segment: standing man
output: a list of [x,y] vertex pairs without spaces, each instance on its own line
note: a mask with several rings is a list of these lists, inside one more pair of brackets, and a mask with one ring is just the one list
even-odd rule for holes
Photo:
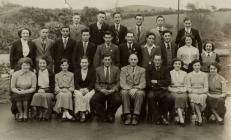
[[104,36],[103,38],[105,43],[102,44],[98,46],[95,54],[94,61],[94,66],[97,67],[101,65],[102,63],[101,64],[102,56],[105,54],[109,54],[111,55],[112,63],[112,64],[118,66],[119,68],[120,64],[120,58],[118,46],[112,43],[112,38],[113,40],[112,33],[110,31],[106,31]]
[[135,16],[135,19],[136,23],[135,27],[131,28],[130,31],[134,33],[135,37],[135,42],[139,44],[140,45],[144,44],[146,40],[144,39],[146,39],[146,35],[148,31],[147,30],[143,25],[142,27],[143,20],[144,22],[144,17],[142,15],[138,14]]
[[[115,121],[115,114],[117,110],[121,104],[121,97],[119,93],[119,87],[120,73],[119,68],[113,65],[111,65],[112,60],[110,54],[104,54],[102,57],[103,65],[96,68],[96,78],[95,89],[96,93],[93,96],[90,102],[91,106],[92,106],[94,111],[95,111],[99,121],[107,122],[111,122],[111,123]],[[106,102],[108,104],[105,106]]]
[[121,14],[120,12],[116,12],[113,14],[114,24],[115,25],[111,25],[110,28],[111,31],[113,35],[113,39],[112,42],[117,45],[121,45],[120,44],[125,42],[125,37],[127,32],[127,28],[124,26],[120,24],[121,20]]
[[119,46],[120,54],[120,66],[121,68],[125,66],[129,65],[129,64],[128,60],[130,55],[132,54],[136,54],[138,57],[138,65],[141,66],[142,58],[142,54],[140,45],[136,43],[134,43],[134,33],[129,31],[130,32],[127,32],[125,39],[126,39],[126,43],[124,43]]
[[109,30],[109,25],[105,23],[106,13],[102,11],[99,11],[97,15],[97,22],[92,24],[89,26],[90,32],[90,41],[97,45],[99,45],[103,43],[104,43],[104,41],[103,37],[105,33],[105,31]]
[[96,48],[95,44],[89,41],[90,35],[90,33],[88,29],[83,29],[81,32],[82,41],[81,42],[77,42],[77,44],[73,51],[72,58],[73,66],[74,70],[76,70],[80,68],[80,61],[83,56],[86,56],[88,59],[89,63],[89,67],[93,67],[93,61],[96,50]]
[[[136,54],[131,54],[129,57],[129,65],[124,67],[121,69],[120,80],[120,87],[122,88],[121,92],[123,105],[123,115],[124,113],[126,120],[125,118],[124,124],[127,125],[131,125],[129,124],[136,125],[137,125],[140,114],[143,101],[145,97],[145,93],[144,91],[146,84],[145,73],[145,69],[141,67],[137,66],[138,60],[138,58]],[[134,111],[131,111],[131,106],[134,106]],[[133,103],[135,105],[130,105]]]
[[82,38],[81,36],[81,32],[82,30],[87,28],[85,25],[81,24],[81,17],[79,13],[74,13],[73,18],[72,16],[73,24],[69,26],[70,30],[70,37],[76,41],[76,42],[80,42]]
[[62,37],[56,41],[54,43],[52,47],[51,48],[51,54],[54,64],[54,69],[55,73],[57,73],[61,71],[60,64],[61,66],[61,59],[65,58],[68,59],[69,63],[70,63],[69,68],[70,71],[73,72],[72,58],[72,54],[74,49],[75,46],[76,48],[76,44],[75,40],[74,40],[69,37],[70,33],[70,28],[67,26],[63,26],[61,29],[61,33]]
[[53,64],[51,55],[50,50],[54,42],[54,41],[48,38],[49,30],[48,28],[45,27],[41,28],[41,29],[39,33],[40,37],[37,38],[33,40],[34,43],[36,47],[36,69],[38,69],[38,62],[41,57],[46,56],[46,57],[48,60],[49,66],[48,64],[48,69],[52,71],[53,71]]
[[192,23],[191,19],[186,17],[184,20],[184,28],[178,31],[175,42],[178,46],[178,48],[183,46],[185,45],[185,41],[182,39],[184,39],[186,35],[191,35],[193,38],[192,42],[192,46],[193,46],[199,49],[199,52],[201,55],[202,51],[202,43],[200,35],[198,30],[197,30],[193,28],[192,27]]
[[173,42],[172,41],[172,32],[168,30],[164,30],[166,31],[163,31],[163,39],[164,39],[161,43],[161,47],[160,45],[161,49],[162,57],[163,62],[162,62],[165,67],[166,65],[169,69],[169,71],[172,66],[172,60],[177,57],[177,47],[175,43]]

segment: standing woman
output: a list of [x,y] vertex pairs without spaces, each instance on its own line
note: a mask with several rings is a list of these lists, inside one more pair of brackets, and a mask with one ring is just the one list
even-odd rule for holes
[[188,88],[189,96],[191,107],[194,112],[193,117],[195,117],[195,112],[197,118],[195,122],[196,125],[201,126],[202,124],[202,112],[205,110],[206,106],[206,102],[208,90],[208,77],[206,73],[200,71],[201,65],[200,61],[198,60],[194,60],[192,63],[193,71],[188,74],[187,79],[187,86]]
[[179,48],[177,52],[177,58],[178,58],[183,61],[183,65],[182,69],[188,73],[192,71],[192,69],[190,65],[191,62],[197,59],[199,59],[199,50],[193,46],[192,47],[192,43],[193,37],[190,35],[186,35],[184,39],[185,43],[185,45]]
[[44,57],[41,57],[38,62],[38,66],[39,68],[37,72],[37,88],[36,92],[33,97],[31,104],[32,107],[33,105],[34,113],[35,111],[34,117],[38,117],[39,120],[50,120],[51,118],[52,109],[54,98],[54,93],[53,95],[55,83],[54,78],[54,74],[50,71],[52,70],[48,70],[47,66],[49,65],[48,58]]
[[171,72],[170,70],[171,80],[171,84],[168,88],[168,89],[174,97],[175,99],[175,108],[177,113],[176,122],[183,126],[185,125],[185,121],[183,116],[183,112],[186,110],[188,105],[187,102],[188,97],[186,92],[187,90],[187,73],[181,69],[183,62],[179,59],[175,58],[174,60],[173,58],[173,62],[172,64],[174,69]]
[[212,114],[213,115],[214,115],[217,122],[222,125],[224,124],[224,118],[226,110],[225,105],[225,100],[227,88],[226,84],[226,80],[220,75],[218,73],[220,69],[219,65],[217,63],[213,63],[209,65],[209,71],[210,69],[209,78],[209,85],[208,102],[208,107]]
[[61,112],[62,114],[62,120],[67,120],[65,119],[71,120],[74,118],[71,116],[69,111],[73,111],[73,104],[72,97],[72,93],[74,90],[74,75],[73,73],[68,71],[69,63],[67,59],[63,58],[62,60],[61,58],[61,72],[57,73],[55,76],[55,89],[56,99],[56,103],[53,110],[60,114]]
[[29,57],[32,61],[33,65],[31,65],[31,69],[33,69],[35,64],[36,64],[35,58],[36,56],[36,48],[33,42],[29,40],[29,38],[31,35],[31,31],[29,29],[25,28],[22,29],[18,31],[18,35],[20,38],[19,40],[15,41],[12,45],[11,49],[10,50],[10,61],[11,73],[20,69],[20,66],[17,65],[20,58],[27,57]]
[[75,97],[75,113],[77,118],[79,118],[80,122],[84,122],[86,121],[86,117],[89,116],[91,110],[90,109],[90,103],[89,105],[90,100],[94,94],[95,93],[94,89],[95,79],[95,72],[92,68],[88,68],[89,63],[87,57],[83,56],[80,61],[80,63],[81,69],[78,69],[75,74],[75,89],[74,93]]
[[22,68],[14,73],[13,73],[11,81],[11,93],[12,91],[11,100],[13,105],[16,105],[16,111],[12,113],[14,113],[18,112],[19,114],[18,118],[15,119],[18,121],[27,121],[28,119],[28,112],[29,104],[36,89],[36,85],[37,79],[36,81],[36,76],[32,71],[31,73],[30,69],[32,65],[32,61],[30,58],[26,57],[25,58],[21,58],[19,61],[19,65]]

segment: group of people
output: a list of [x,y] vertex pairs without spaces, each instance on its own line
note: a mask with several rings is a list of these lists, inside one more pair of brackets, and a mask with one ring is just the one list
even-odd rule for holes
[[97,121],[114,123],[116,110],[122,105],[122,120],[125,125],[137,125],[142,118],[148,118],[149,121],[159,125],[167,125],[171,122],[175,122],[181,126],[185,126],[186,121],[192,119],[196,125],[201,126],[205,118],[220,124],[224,124],[226,90],[226,80],[218,73],[220,69],[218,56],[214,51],[214,43],[210,41],[202,43],[198,30],[192,28],[192,21],[188,18],[184,19],[185,28],[178,31],[175,43],[172,38],[172,32],[165,27],[165,20],[163,16],[157,16],[156,21],[156,27],[150,30],[146,29],[142,24],[144,20],[143,16],[139,14],[135,16],[135,23],[134,27],[130,29],[120,24],[121,20],[121,13],[117,12],[113,13],[114,24],[110,26],[105,23],[105,13],[101,11],[97,14],[97,22],[92,24],[88,27],[81,24],[81,16],[77,12],[73,16],[73,24],[69,26],[63,26],[61,29],[61,38],[55,41],[48,38],[49,29],[45,27],[41,28],[40,33],[40,37],[31,41],[29,38],[31,34],[30,30],[26,28],[21,29],[18,33],[20,39],[12,44],[10,52],[10,63],[12,76],[11,81],[11,91],[12,113],[16,115],[16,121],[27,121],[29,109],[32,113],[32,117],[41,120],[50,120],[52,112],[56,112],[62,120],[77,120],[83,123],[93,116],[97,116]]

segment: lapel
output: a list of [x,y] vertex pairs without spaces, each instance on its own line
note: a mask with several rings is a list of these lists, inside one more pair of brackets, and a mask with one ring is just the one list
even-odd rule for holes
[[[153,56],[154,52],[155,49],[157,49],[153,47],[151,50],[151,52],[150,56]],[[156,47],[157,47],[157,46],[156,45]]]
[[110,82],[114,81],[113,80],[114,70],[112,66],[110,66]]
[[19,55],[20,53],[22,57],[23,55],[23,54],[22,50],[23,52],[22,47],[22,43],[20,39],[18,43],[18,47]]
[[106,77],[104,69],[104,66],[101,66],[100,71],[101,77],[102,75],[102,80],[105,81],[106,81]]
[[150,55],[148,51],[148,48],[146,47],[145,46],[144,50],[149,57]]

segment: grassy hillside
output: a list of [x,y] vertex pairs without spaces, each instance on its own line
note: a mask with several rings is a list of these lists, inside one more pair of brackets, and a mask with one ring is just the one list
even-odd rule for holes
[[124,10],[125,11],[138,11],[136,10],[145,11],[145,10],[150,11],[154,10],[157,11],[162,11],[167,10],[167,8],[159,7],[144,5],[129,5],[127,6],[119,7],[119,8]]

